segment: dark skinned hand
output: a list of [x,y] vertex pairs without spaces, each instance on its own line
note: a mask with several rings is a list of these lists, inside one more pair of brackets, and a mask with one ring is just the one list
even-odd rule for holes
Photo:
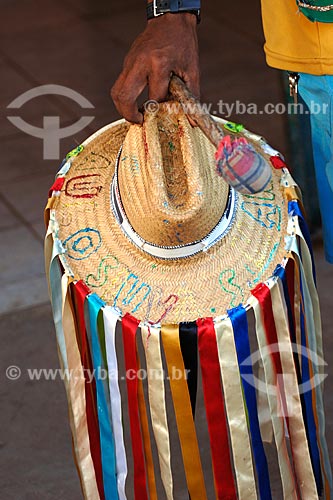
[[161,102],[167,99],[170,78],[173,73],[182,78],[188,87],[195,96],[199,96],[199,65],[197,31],[197,19],[192,13],[179,13],[177,14],[165,14],[149,21],[144,31],[137,37],[124,61],[123,70],[111,90],[111,95],[118,111],[127,120],[134,123],[142,123],[143,116],[138,109],[137,99],[148,84],[149,91],[149,99]]

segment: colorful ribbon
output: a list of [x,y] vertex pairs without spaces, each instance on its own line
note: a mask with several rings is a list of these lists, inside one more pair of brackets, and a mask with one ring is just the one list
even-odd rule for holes
[[248,431],[247,420],[244,404],[242,389],[232,325],[229,318],[215,323],[215,327],[218,349],[218,353],[222,378],[225,401],[226,406],[233,457],[239,499],[244,500],[257,499],[249,435]]
[[237,494],[233,473],[229,446],[227,425],[225,409],[222,390],[219,359],[213,320],[210,318],[205,319],[201,319],[197,321],[198,331],[198,345],[200,357],[204,398],[208,425],[213,466],[216,495],[218,500],[237,500]]
[[[298,279],[298,285],[302,305],[300,313],[301,325],[301,343],[303,348],[309,348],[312,353],[319,357],[312,363],[311,359],[305,356],[302,357],[302,382],[310,384],[310,380],[316,382],[314,385],[314,395],[310,392],[304,394],[307,404],[307,416],[312,426],[316,426],[317,438],[317,443],[315,443],[314,435],[310,441],[310,446],[312,462],[315,464],[318,463],[318,459],[316,447],[319,446],[319,450],[321,462],[322,476],[324,480],[326,498],[333,498],[332,473],[325,435],[325,418],[321,382],[323,378],[323,371],[324,367],[322,363],[323,357],[323,352],[319,303],[318,296],[314,281],[313,270],[313,261],[311,253],[299,224],[299,220],[304,221],[298,212],[298,217],[292,217],[290,221],[294,233],[299,237],[299,245],[297,244],[296,237],[291,238],[291,250],[295,255],[297,260],[299,272]],[[314,465],[315,475],[319,492],[321,489],[321,479],[315,465]],[[298,207],[294,206],[294,212],[296,212]]]
[[[300,318],[300,298],[295,285],[295,274],[296,274],[294,258],[291,255],[285,269],[280,265],[277,266],[273,275],[280,279],[279,285],[283,287],[283,295],[287,310],[288,318],[289,334],[293,347],[293,357],[297,378],[298,385],[302,383],[302,379],[300,361],[302,360],[302,356],[300,326],[300,319],[296,321],[296,317]],[[306,417],[306,411],[303,391],[300,393],[300,398],[302,410],[302,414],[304,418],[304,423],[307,435],[308,437],[308,429]],[[300,343],[296,341],[298,336]],[[299,329],[299,333],[295,332]],[[299,323],[299,328],[297,324],[297,323]]]
[[[302,372],[302,382],[303,386],[308,385],[310,389],[304,392],[305,405],[311,456],[313,466],[319,495],[322,488],[322,477],[325,481],[325,488],[326,498],[330,498],[332,494],[332,476],[327,446],[325,436],[325,418],[323,405],[322,392],[320,385],[320,370],[315,358],[312,363],[311,356],[303,355],[301,360]],[[305,276],[304,269],[301,260],[299,260],[299,277],[298,286],[300,290],[301,300],[300,316],[301,338],[302,349],[307,353],[308,348],[310,353],[314,353],[315,356],[319,354],[317,350],[316,334],[314,322],[315,313],[311,304],[311,299]]]
[[[141,426],[143,440],[145,460],[149,495],[149,500],[157,500],[157,493],[156,489],[155,476],[154,465],[151,447],[150,433],[149,431],[148,418],[146,409],[142,379],[140,377],[138,380],[138,393],[139,411]],[[138,370],[140,369],[140,365],[138,360]]]
[[96,384],[95,380],[92,376],[93,370],[93,366],[88,346],[87,335],[84,314],[84,305],[86,298],[90,291],[83,281],[78,281],[73,287],[73,294],[77,320],[78,336],[80,340],[80,350],[81,360],[85,382],[86,412],[92,460],[93,460],[99,493],[101,500],[105,499],[104,492],[101,456],[100,437],[96,404]]
[[121,396],[118,381],[118,365],[115,342],[115,337],[116,327],[119,316],[110,306],[103,308],[103,316],[105,331],[105,341],[106,355],[108,367],[108,376],[111,407],[112,425],[113,427],[116,463],[117,485],[119,500],[126,500],[125,486],[127,474],[127,463],[123,432],[122,419]]
[[298,234],[305,241],[307,249],[311,256],[311,261],[312,277],[316,283],[316,275],[314,263],[314,259],[310,233],[303,214],[298,201],[293,200],[288,202],[288,213],[294,215],[292,216],[297,216],[297,220],[300,230]]
[[[176,419],[187,483],[188,488],[191,500],[206,500],[206,493],[201,463],[196,433],[191,408],[191,404],[185,374],[185,368],[182,357],[179,339],[179,329],[178,325],[163,325],[161,329],[161,333],[167,365]],[[182,376],[175,376],[175,370],[177,370]]]
[[62,293],[61,284],[62,272],[58,258],[64,251],[64,250],[59,240],[53,240],[51,231],[49,229],[46,236],[45,243],[45,257],[46,275],[48,278],[48,284],[56,333],[59,357],[62,370],[63,369],[68,369],[68,365],[62,320]]
[[198,362],[197,349],[197,330],[196,323],[188,322],[184,322],[179,324],[179,338],[182,355],[185,368],[187,375],[187,382],[191,403],[193,418],[195,413],[197,389]]
[[265,374],[266,393],[267,393],[274,434],[280,471],[280,475],[282,483],[284,498],[290,500],[297,500],[297,492],[287,447],[285,436],[284,420],[282,416],[277,388],[277,377],[273,367],[273,363],[267,347],[267,343],[263,321],[262,310],[259,302],[254,295],[251,304],[255,313],[256,323],[256,331],[259,349],[264,368]]
[[150,410],[153,430],[157,447],[162,480],[166,495],[168,500],[173,500],[173,480],[171,466],[170,443],[165,400],[164,372],[162,362],[160,342],[160,330],[155,327],[141,326],[142,341],[145,351],[147,369],[148,391]]
[[107,383],[104,376],[107,371],[107,367],[104,358],[105,345],[103,345],[103,338],[100,338],[98,330],[98,317],[101,309],[106,304],[95,294],[90,294],[87,298],[88,309],[89,313],[89,322],[93,363],[95,371],[97,400],[98,415],[100,435],[101,453],[103,476],[105,500],[114,500],[118,499],[118,494],[116,474],[116,468],[114,442],[114,438],[112,429],[108,390]]
[[248,418],[251,434],[251,438],[259,486],[260,500],[272,500],[267,461],[261,436],[258,415],[255,387],[251,361],[251,355],[248,331],[248,327],[246,311],[242,305],[227,312],[232,324],[238,361],[248,414]]
[[317,490],[310,457],[308,444],[303,420],[301,403],[299,393],[296,372],[293,357],[292,347],[290,343],[290,338],[286,308],[283,298],[283,284],[279,281],[271,289],[272,302],[274,319],[278,336],[278,340],[280,348],[280,355],[283,373],[284,385],[285,385],[290,439],[294,462],[297,479],[302,498],[306,499],[311,498],[317,498]]
[[126,313],[122,320],[122,328],[125,362],[128,403],[130,423],[130,428],[132,443],[132,450],[134,465],[134,492],[136,500],[148,500],[146,481],[146,475],[144,455],[143,440],[140,423],[138,391],[138,378],[137,374],[138,368],[137,362],[136,339],[136,334],[139,323],[135,318]]
[[97,484],[94,466],[91,454],[89,436],[86,414],[85,385],[85,379],[82,368],[80,354],[77,342],[75,324],[73,314],[73,309],[70,296],[69,278],[63,274],[61,286],[62,288],[62,320],[68,364],[68,398],[70,409],[70,421],[72,430],[74,449],[81,480],[81,484],[85,498],[100,499]]

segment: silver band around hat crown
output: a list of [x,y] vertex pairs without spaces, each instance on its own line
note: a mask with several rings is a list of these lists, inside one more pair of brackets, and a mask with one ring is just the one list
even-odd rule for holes
[[230,186],[227,203],[224,213],[221,218],[214,228],[202,239],[188,244],[173,246],[160,246],[146,241],[133,229],[126,215],[121,199],[118,181],[118,170],[122,148],[121,147],[117,156],[114,174],[111,185],[111,204],[113,212],[121,228],[129,240],[142,250],[154,257],[162,259],[174,259],[187,258],[196,254],[206,251],[223,238],[231,229],[237,211],[238,193]]

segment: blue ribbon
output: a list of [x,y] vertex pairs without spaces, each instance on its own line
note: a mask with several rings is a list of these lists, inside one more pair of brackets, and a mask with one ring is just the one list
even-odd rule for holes
[[97,408],[99,424],[103,478],[105,498],[107,500],[117,500],[118,496],[116,472],[116,464],[114,439],[111,421],[109,398],[107,386],[107,380],[102,380],[107,372],[107,368],[103,354],[105,350],[104,339],[98,332],[98,316],[101,309],[106,304],[95,294],[89,294],[87,300],[89,317],[90,337],[92,357],[96,384],[97,404]]
[[248,327],[245,307],[241,305],[228,311],[229,316],[233,327],[237,356],[249,419],[249,423],[255,463],[259,485],[259,491],[261,500],[272,500],[267,461],[261,436],[259,422],[254,379],[253,375],[252,364],[244,364],[243,362],[250,359],[251,353],[248,332]]

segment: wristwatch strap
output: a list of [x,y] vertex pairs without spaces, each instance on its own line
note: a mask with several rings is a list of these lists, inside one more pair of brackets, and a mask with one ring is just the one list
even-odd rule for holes
[[159,16],[166,13],[181,13],[188,12],[196,15],[198,22],[200,21],[200,10],[201,4],[200,0],[154,0],[147,4],[147,16],[148,20]]

